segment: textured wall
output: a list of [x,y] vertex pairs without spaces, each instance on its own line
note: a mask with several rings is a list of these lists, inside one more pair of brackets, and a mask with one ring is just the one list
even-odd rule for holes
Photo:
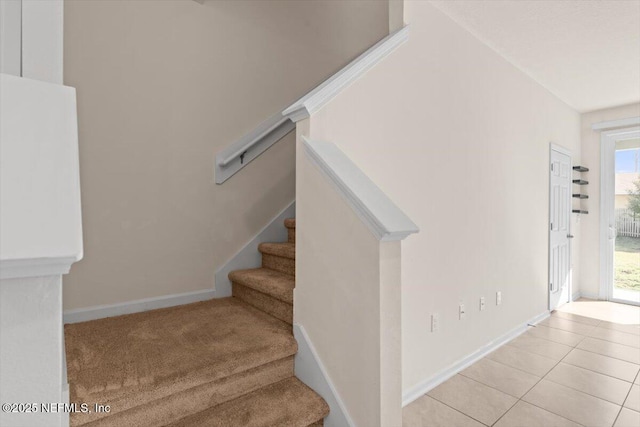
[[278,1],[207,1],[202,4],[192,1],[72,1],[65,1],[65,84],[77,87],[85,252],[85,259],[65,278],[64,299],[67,310],[212,288],[215,271],[295,198],[294,135],[289,135],[221,186],[214,185],[213,168],[216,153],[329,76],[352,58],[388,33],[388,2]]

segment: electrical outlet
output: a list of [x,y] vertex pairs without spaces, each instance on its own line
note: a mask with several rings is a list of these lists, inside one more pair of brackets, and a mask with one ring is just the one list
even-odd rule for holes
[[465,305],[461,303],[459,306],[459,318],[460,320],[464,319],[466,314],[465,311]]
[[431,315],[431,332],[438,332],[440,327],[439,324],[439,318],[438,314],[435,314],[435,313]]
[[501,291],[497,291],[496,294],[496,305],[501,305],[502,301],[502,295]]
[[480,311],[483,311],[485,308],[485,297],[480,297]]

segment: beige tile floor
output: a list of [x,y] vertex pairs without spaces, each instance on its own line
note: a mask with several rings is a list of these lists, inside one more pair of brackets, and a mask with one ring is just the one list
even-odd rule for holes
[[640,427],[640,307],[606,302],[581,300],[564,306],[550,317],[432,390],[403,409],[403,427],[481,427],[485,426],[508,427]]

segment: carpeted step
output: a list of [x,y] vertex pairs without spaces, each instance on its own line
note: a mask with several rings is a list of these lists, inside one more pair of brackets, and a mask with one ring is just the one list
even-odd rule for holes
[[292,325],[293,317],[293,290],[295,283],[293,276],[265,268],[257,268],[259,269],[240,270],[231,272],[228,277],[232,282],[232,288],[233,296],[238,298],[262,311]]
[[286,228],[287,228],[288,234],[288,242],[291,243],[295,243],[296,229],[296,222],[295,218],[288,218],[290,219],[285,219],[284,223]]
[[293,303],[293,290],[295,286],[295,279],[290,275],[282,273],[277,271],[264,268],[255,268],[257,269],[238,270],[234,271],[229,274],[229,279],[233,282],[250,288],[268,295],[281,301],[291,304]]
[[267,268],[291,275],[295,276],[295,243],[261,243],[259,246],[259,250],[262,254],[262,267]]
[[298,427],[317,426],[329,414],[329,408],[325,401],[311,389],[294,377],[292,377],[262,388],[246,395],[185,418],[170,425],[174,427],[225,427],[232,426],[255,427]]
[[293,375],[293,356],[298,348],[288,325],[235,298],[223,298],[198,303],[74,324],[65,325],[66,352],[71,402],[109,404],[112,410],[108,413],[71,413],[71,425],[76,426],[96,421],[95,425],[157,426],[165,424],[233,399]]

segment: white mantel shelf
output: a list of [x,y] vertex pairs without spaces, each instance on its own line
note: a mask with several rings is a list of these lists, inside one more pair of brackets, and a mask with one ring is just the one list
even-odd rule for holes
[[80,196],[76,101],[75,88],[4,74],[0,75],[0,279],[66,274],[73,263],[81,259],[83,253]]

